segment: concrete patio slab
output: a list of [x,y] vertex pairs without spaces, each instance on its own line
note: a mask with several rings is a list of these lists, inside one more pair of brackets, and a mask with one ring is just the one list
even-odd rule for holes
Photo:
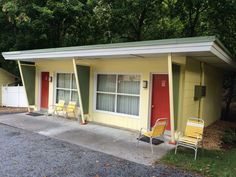
[[99,125],[92,123],[85,125],[80,125],[79,122],[62,118],[49,117],[43,116],[39,116],[35,117],[27,115],[24,112],[19,114],[8,114],[0,116],[0,123],[1,123],[31,131],[47,136],[62,140],[68,142],[91,149],[97,151],[116,156],[127,160],[146,165],[150,165],[156,160],[160,158],[173,148],[173,145],[169,145],[168,143],[163,143],[157,146],[154,146],[154,154],[151,153],[150,145],[148,143],[140,142],[138,147],[137,144],[137,140],[138,132],[131,131],[115,128]]

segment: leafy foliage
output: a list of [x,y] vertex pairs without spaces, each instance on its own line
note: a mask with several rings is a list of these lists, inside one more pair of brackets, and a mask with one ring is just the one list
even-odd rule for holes
[[[20,50],[55,47],[80,45],[117,42],[146,40],[182,37],[212,35],[218,35],[223,42],[231,51],[235,56],[236,52],[236,1],[230,0],[221,0],[217,1],[211,0],[115,0],[40,0],[1,0],[0,5],[0,52],[5,51]],[[0,62],[3,67],[13,72],[17,72],[16,62],[10,62],[8,64],[1,58]]]
[[232,144],[236,144],[236,128],[229,128],[231,129],[226,130],[223,136],[223,141],[224,143],[232,145]]

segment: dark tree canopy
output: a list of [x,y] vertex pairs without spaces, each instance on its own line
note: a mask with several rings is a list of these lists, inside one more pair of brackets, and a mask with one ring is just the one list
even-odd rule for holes
[[[232,0],[131,0],[42,0],[2,0],[0,3],[0,52],[6,51],[56,47],[92,44],[147,40],[197,36],[213,35],[217,35],[224,44],[230,49],[235,57],[236,51],[236,1]],[[6,65],[4,60],[1,58],[0,63],[3,67],[15,73],[17,71],[15,62],[10,62]]]
[[207,35],[217,35],[230,50],[234,55],[236,52],[236,1],[232,0],[220,0],[216,1],[212,0],[115,0],[43,0],[2,0],[0,3],[1,8],[0,15],[0,50],[5,51],[31,49],[92,44],[130,41],[134,41],[171,38],[178,37],[204,36]]

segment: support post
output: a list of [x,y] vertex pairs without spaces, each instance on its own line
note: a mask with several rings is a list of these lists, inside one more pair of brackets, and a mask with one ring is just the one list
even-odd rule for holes
[[171,139],[170,143],[173,144],[175,144],[175,137],[174,120],[174,109],[173,92],[173,86],[172,69],[172,55],[170,52],[168,55],[168,74],[169,90],[169,97],[170,111],[170,115],[171,131]]
[[[200,86],[203,86],[205,83],[205,66],[203,62],[201,62],[200,65],[201,70],[200,79]],[[198,117],[201,118],[203,117],[203,99],[205,98],[201,97],[199,101],[199,102]]]
[[22,82],[22,83],[26,97],[28,108],[28,112],[30,112],[30,108],[29,104],[28,97],[25,85],[24,78],[22,70],[20,61],[18,59],[17,63],[18,61],[18,65],[19,69]]
[[76,62],[74,58],[73,57],[72,63],[73,61],[73,65],[75,77],[77,89],[78,94],[79,98],[80,109],[81,113],[82,124],[85,124],[85,121],[83,108],[81,94],[80,89],[79,80],[77,72]]

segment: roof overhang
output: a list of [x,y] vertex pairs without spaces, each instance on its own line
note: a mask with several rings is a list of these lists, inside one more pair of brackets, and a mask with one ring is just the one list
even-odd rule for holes
[[232,59],[230,54],[226,48],[222,45],[218,39],[213,36],[208,37],[203,37],[172,39],[151,41],[135,42],[112,44],[93,45],[87,46],[70,47],[49,49],[30,50],[26,51],[3,52],[3,57],[7,60],[38,61],[36,60],[51,59],[70,59],[74,58],[87,59],[114,58],[124,58],[137,57],[144,58],[152,56],[153,57],[163,55],[170,53],[174,55],[178,55],[190,57],[209,63],[217,65],[220,67],[232,68],[236,68],[236,63]]

